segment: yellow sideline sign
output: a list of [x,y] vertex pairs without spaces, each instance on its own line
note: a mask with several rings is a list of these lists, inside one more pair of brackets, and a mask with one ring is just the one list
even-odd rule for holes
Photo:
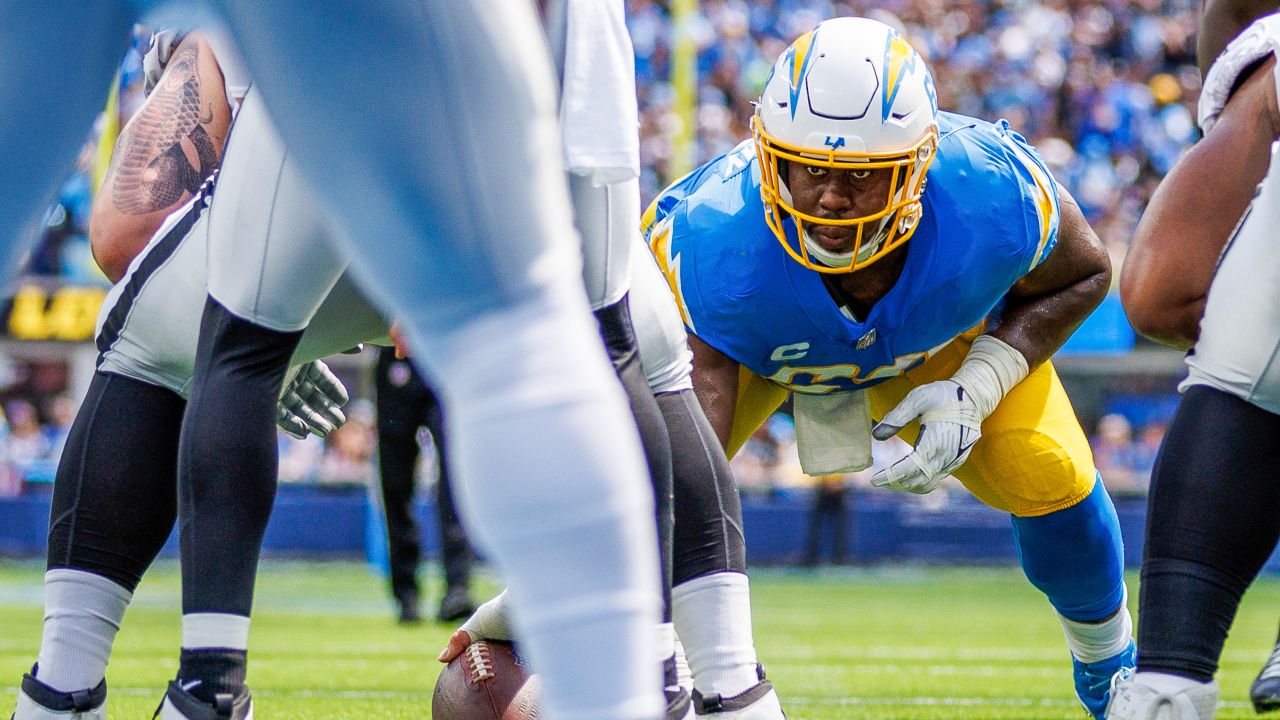
[[11,338],[25,340],[50,340],[76,342],[92,340],[99,311],[106,295],[106,288],[65,286],[50,290],[36,284],[22,284],[12,299],[7,314],[6,329]]

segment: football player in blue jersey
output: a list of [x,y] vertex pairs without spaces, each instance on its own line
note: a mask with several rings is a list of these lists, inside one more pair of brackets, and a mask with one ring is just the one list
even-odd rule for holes
[[911,454],[874,475],[874,485],[927,494],[952,474],[982,501],[1010,514],[1022,568],[1058,613],[1073,660],[1076,694],[1095,718],[1104,713],[1113,674],[1134,665],[1134,647],[1122,571],[1122,544],[1114,508],[1097,474],[1089,446],[1049,358],[1105,296],[1112,277],[1108,257],[1069,194],[1058,186],[1036,152],[1003,121],[994,123],[939,111],[934,83],[923,60],[894,28],[868,19],[842,18],[824,22],[792,43],[776,64],[752,119],[753,139],[694,171],[661,194],[643,219],[650,245],[668,279],[691,337],[695,391],[729,455],[792,393],[802,463],[809,474],[851,471],[870,464],[869,441],[898,434],[915,444]]

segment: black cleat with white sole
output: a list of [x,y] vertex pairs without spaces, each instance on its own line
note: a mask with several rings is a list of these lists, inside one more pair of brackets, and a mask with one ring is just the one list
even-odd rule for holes
[[785,720],[786,714],[782,711],[778,697],[772,685],[765,677],[763,668],[757,664],[757,673],[759,682],[741,693],[730,697],[725,697],[719,694],[704,695],[694,688],[691,698],[696,717],[711,720]]
[[170,681],[165,697],[152,719],[167,720],[253,720],[253,712],[251,695],[247,687],[238,696],[227,693],[218,693],[213,704],[200,700],[188,692],[198,683],[190,683],[185,688],[179,680]]
[[68,693],[60,691],[36,679],[37,668],[33,667],[32,672],[23,676],[16,708],[10,720],[106,720],[106,684],[104,679],[96,687]]

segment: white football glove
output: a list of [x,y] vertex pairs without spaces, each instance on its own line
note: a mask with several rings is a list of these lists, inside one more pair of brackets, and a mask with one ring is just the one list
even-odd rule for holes
[[980,435],[982,418],[970,394],[959,384],[951,379],[927,384],[914,389],[873,428],[873,436],[879,440],[886,440],[918,417],[922,427],[912,452],[893,464],[876,472],[871,481],[873,485],[919,494],[931,492],[948,475],[963,464]]
[[510,641],[512,637],[511,620],[507,591],[505,588],[501,593],[479,606],[473,613],[458,629],[469,633],[472,642],[480,640],[491,640]]
[[311,432],[322,438],[346,422],[346,417],[340,408],[348,402],[349,395],[341,382],[322,361],[317,360],[300,367],[295,375],[285,386],[278,406],[277,423],[287,434],[302,440]]
[[1030,372],[1026,360],[1020,352],[993,336],[981,335],[975,341],[966,358],[951,379],[926,384],[914,389],[873,428],[872,435],[879,440],[886,440],[914,420],[920,419],[920,432],[912,452],[893,464],[876,472],[871,481],[873,485],[919,494],[931,492],[950,474],[963,465],[981,435],[981,423],[993,412],[1000,400]]
[[501,593],[478,607],[473,613],[451,636],[446,645],[440,652],[437,658],[440,662],[448,663],[463,653],[469,644],[482,640],[512,641],[511,618],[509,605],[505,588]]
[[175,29],[160,29],[152,35],[148,48],[143,58],[144,84],[144,94],[149,95],[159,82],[174,50],[178,47],[186,33]]

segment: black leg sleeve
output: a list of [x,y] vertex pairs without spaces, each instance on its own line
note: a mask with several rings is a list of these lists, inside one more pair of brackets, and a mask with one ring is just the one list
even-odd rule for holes
[[1149,500],[1140,600],[1138,670],[1170,673],[1202,681],[1211,680],[1242,594],[1259,572],[1280,538],[1280,418],[1233,396],[1198,385],[1186,391],[1164,441],[1154,469]]
[[377,427],[379,472],[388,538],[391,591],[394,597],[403,602],[415,602],[420,594],[417,572],[421,554],[419,526],[413,508],[414,474],[420,451],[416,433],[423,422],[427,394],[408,361],[395,359],[392,348],[380,349],[376,372]]
[[654,490],[656,518],[662,581],[663,622],[670,622],[671,614],[673,515],[672,450],[665,421],[649,386],[639,359],[637,345],[629,311],[628,297],[624,296],[618,303],[595,311],[603,339],[614,367],[627,393],[643,444]]
[[285,370],[303,332],[281,333],[258,327],[231,314],[210,297],[203,313],[192,390],[184,418],[179,450],[179,509],[183,591],[183,612],[249,615],[261,545],[274,500],[278,468],[275,420],[277,404]]
[[692,390],[659,394],[658,402],[669,430],[673,453],[673,472],[675,488],[675,523],[673,565],[673,580],[675,586],[701,576],[724,571],[745,572],[746,565],[741,503],[728,461]]
[[469,586],[471,559],[471,550],[453,498],[448,447],[443,414],[438,397],[429,386],[424,386],[426,391],[426,403],[424,415],[426,425],[432,436],[439,455],[439,475],[436,488],[437,517],[441,536],[442,560],[447,590],[457,589],[465,592]]
[[176,515],[176,486],[178,443],[185,401],[169,390],[118,375],[96,373],[70,431],[56,475],[52,501],[48,549],[48,569],[75,569],[102,575],[132,592],[170,535]]

